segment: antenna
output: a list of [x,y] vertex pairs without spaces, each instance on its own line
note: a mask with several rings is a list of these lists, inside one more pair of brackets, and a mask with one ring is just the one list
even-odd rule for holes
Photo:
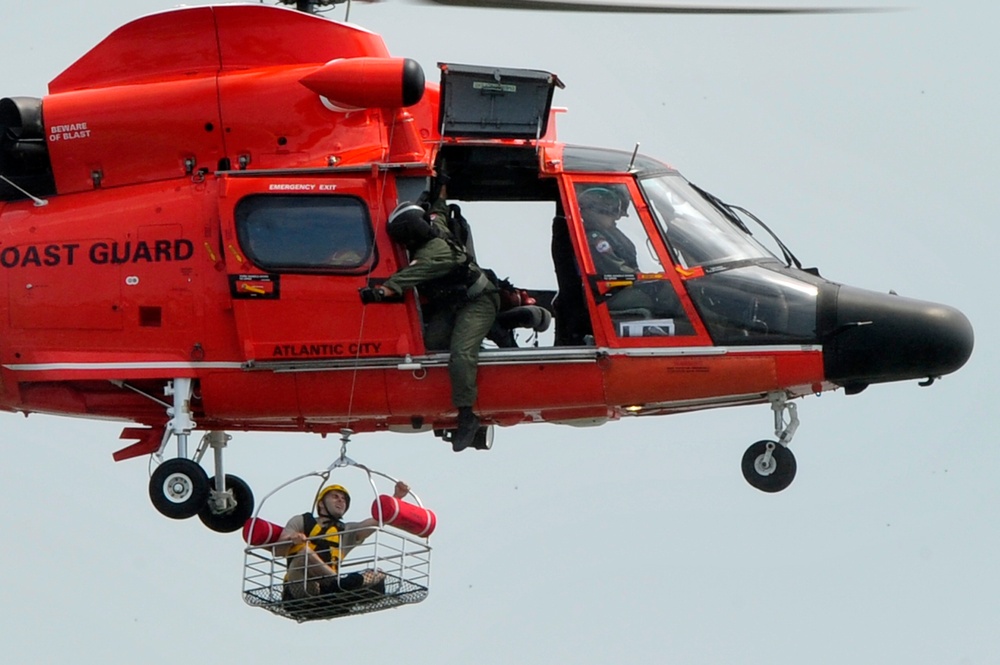
[[10,186],[23,194],[34,202],[35,207],[42,207],[48,205],[48,201],[34,196],[1,174],[0,179],[1,180]]
[[637,155],[640,146],[640,142],[636,142],[627,170],[628,172],[632,171]]

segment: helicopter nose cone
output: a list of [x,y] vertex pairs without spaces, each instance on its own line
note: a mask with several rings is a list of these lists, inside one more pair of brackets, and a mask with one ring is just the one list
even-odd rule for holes
[[872,383],[918,379],[935,378],[955,371],[964,365],[971,355],[974,343],[972,325],[963,313],[949,306],[842,286],[821,296],[819,327],[824,348],[824,367],[827,379],[848,389],[859,390]]

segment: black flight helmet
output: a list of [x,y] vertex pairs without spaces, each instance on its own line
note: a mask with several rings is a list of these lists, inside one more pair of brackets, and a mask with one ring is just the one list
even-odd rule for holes
[[579,204],[582,211],[592,210],[599,213],[611,216],[616,220],[625,215],[626,205],[620,194],[608,186],[595,186],[585,189],[579,196]]
[[387,227],[388,234],[392,240],[401,244],[411,250],[419,248],[437,235],[426,218],[424,209],[412,202],[404,202],[397,206],[395,210],[389,216]]

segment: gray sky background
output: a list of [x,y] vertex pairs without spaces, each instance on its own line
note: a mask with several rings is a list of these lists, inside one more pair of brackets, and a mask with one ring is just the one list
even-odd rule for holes
[[[762,217],[804,261],[838,282],[956,305],[969,316],[977,333],[976,351],[966,368],[926,389],[912,383],[873,387],[856,397],[833,393],[798,401],[802,424],[793,443],[800,473],[788,491],[768,496],[747,486],[738,469],[745,446],[774,432],[768,406],[622,421],[591,429],[536,425],[499,430],[492,452],[455,455],[431,435],[359,435],[348,452],[360,462],[406,480],[438,516],[430,597],[423,604],[361,617],[299,625],[246,606],[241,599],[242,543],[238,534],[211,534],[198,521],[167,521],[149,505],[146,461],[111,462],[121,424],[8,414],[1,416],[6,454],[0,468],[0,601],[4,662],[301,662],[345,658],[425,664],[577,663],[1000,664],[1000,576],[997,571],[1000,456],[995,431],[997,377],[996,200],[1000,172],[999,3],[914,0],[905,13],[787,17],[595,16],[435,8],[397,2],[353,7],[352,19],[383,35],[392,53],[417,59],[434,81],[439,61],[548,69],[562,77],[560,138],[569,142],[640,151],[674,164],[692,181]],[[171,6],[155,0],[106,0],[86,5],[22,3],[0,25],[4,95],[44,95],[46,83],[124,21]],[[260,496],[293,476],[328,465],[339,453],[338,441],[307,435],[234,435],[225,469],[246,479]],[[501,232],[484,262],[530,287],[550,278],[550,264],[531,265]],[[309,487],[300,500],[261,515],[277,522],[308,505]],[[548,230],[548,217],[514,220]],[[539,229],[540,256],[547,257],[548,237]]]

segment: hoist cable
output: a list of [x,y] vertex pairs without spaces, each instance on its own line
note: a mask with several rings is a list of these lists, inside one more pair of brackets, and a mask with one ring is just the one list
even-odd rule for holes
[[[373,229],[374,234],[372,251],[373,255],[365,275],[366,281],[370,280],[375,263],[374,257],[380,222],[384,216],[383,200],[387,184],[389,169],[385,168],[376,183],[375,199],[371,205],[371,209],[374,218]],[[360,359],[368,304],[362,304],[360,321],[351,380],[346,425],[350,425],[353,414],[353,405],[358,374],[360,366]],[[394,114],[389,127],[387,146],[392,146],[397,116]],[[342,448],[342,457],[346,450],[346,439]],[[383,154],[383,161],[387,161],[388,154]],[[344,428],[347,432],[354,433],[348,429]]]

